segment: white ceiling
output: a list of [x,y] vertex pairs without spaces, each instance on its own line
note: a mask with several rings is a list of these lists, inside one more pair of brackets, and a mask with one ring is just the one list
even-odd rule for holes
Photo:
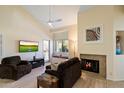
[[[77,24],[77,17],[79,9],[82,10],[84,10],[90,7],[85,5],[84,5],[80,7],[80,5],[54,5],[56,6],[52,5],[54,6],[50,6],[51,10],[51,19],[54,20],[58,19],[62,19],[62,20],[61,22],[57,22],[53,24],[54,26],[54,27],[50,29],[54,29],[70,25]],[[24,5],[23,7],[38,20],[42,23],[49,27],[50,27],[47,23],[49,19],[49,6],[47,5]]]

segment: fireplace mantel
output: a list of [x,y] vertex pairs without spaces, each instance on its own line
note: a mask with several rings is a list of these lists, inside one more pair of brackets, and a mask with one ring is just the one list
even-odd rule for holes
[[94,56],[107,56],[104,54],[80,54],[80,56],[83,55]]

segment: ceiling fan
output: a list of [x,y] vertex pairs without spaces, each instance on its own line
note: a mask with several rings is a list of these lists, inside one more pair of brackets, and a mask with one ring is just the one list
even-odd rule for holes
[[51,13],[52,15],[51,11],[52,12],[51,6],[49,6],[49,18],[47,22],[50,27],[54,27],[54,23],[57,23],[62,21],[62,19],[58,18],[60,19],[56,19],[54,20],[50,17],[52,17]]

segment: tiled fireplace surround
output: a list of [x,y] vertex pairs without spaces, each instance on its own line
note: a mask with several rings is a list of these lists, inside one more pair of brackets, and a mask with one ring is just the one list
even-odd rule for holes
[[[106,55],[102,55],[90,54],[80,54],[80,58],[87,59],[95,60],[99,60],[99,71],[98,75],[102,77],[106,78]],[[93,71],[92,73],[94,73]]]

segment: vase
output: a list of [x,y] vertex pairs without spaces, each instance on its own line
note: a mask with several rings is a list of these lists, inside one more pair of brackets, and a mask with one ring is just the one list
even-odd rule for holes
[[121,43],[120,36],[116,36],[116,53],[117,55],[122,54]]

